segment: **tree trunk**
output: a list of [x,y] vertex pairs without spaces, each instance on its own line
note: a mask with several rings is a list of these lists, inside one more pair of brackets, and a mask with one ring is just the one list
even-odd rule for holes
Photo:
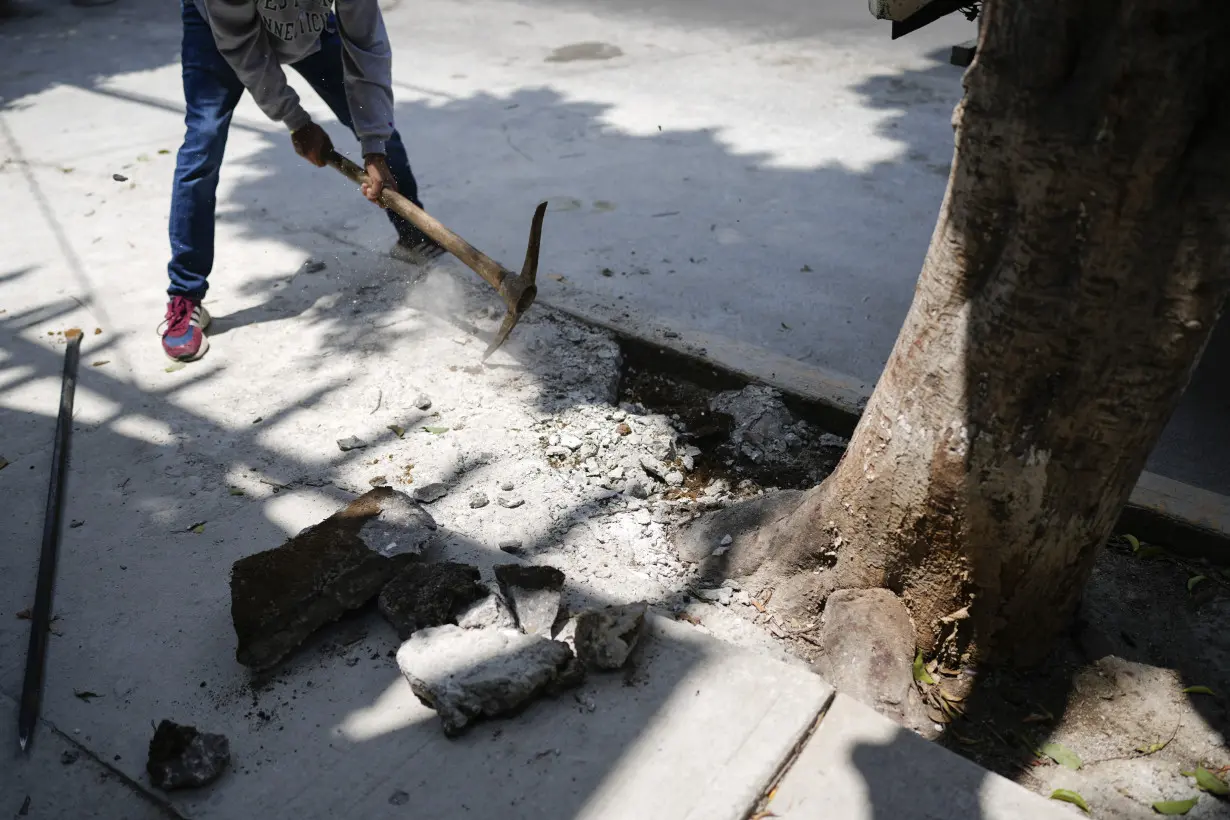
[[949,184],[913,301],[897,343],[838,469],[823,485],[778,505],[773,520],[743,541],[742,568],[774,579],[792,612],[813,616],[833,588],[887,587],[910,608],[919,647],[950,660],[1028,663],[1040,660],[1070,623],[1095,560],[1189,380],[1230,288],[1230,4],[1220,0],[991,0],[985,6],[976,59],[964,76],[965,97],[955,113],[956,153]]

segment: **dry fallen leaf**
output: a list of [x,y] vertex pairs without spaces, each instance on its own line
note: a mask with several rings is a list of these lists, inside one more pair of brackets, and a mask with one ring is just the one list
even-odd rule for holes
[[32,619],[32,611],[28,608],[20,611],[16,613],[16,618],[24,620],[28,620]]
[[87,690],[74,690],[74,695],[84,701],[88,702],[92,699],[103,697],[101,695]]
[[93,362],[91,366],[96,367],[100,367],[109,364],[109,360],[101,360]]

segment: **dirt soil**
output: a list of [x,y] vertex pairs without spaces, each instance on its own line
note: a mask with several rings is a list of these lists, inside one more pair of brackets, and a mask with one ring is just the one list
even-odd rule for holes
[[[1230,620],[1230,571],[1174,556],[1158,545],[1140,544],[1126,535],[1115,535],[1099,557],[1077,621],[1069,637],[1042,666],[1031,670],[929,670],[934,684],[918,683],[941,734],[938,743],[985,767],[1048,796],[1059,788],[1079,793],[1093,818],[1157,817],[1153,802],[1197,799],[1187,818],[1230,817],[1228,800],[1198,788],[1194,777],[1183,775],[1200,767],[1225,778],[1230,772],[1226,697],[1230,695],[1230,645],[1225,632]],[[833,471],[842,453],[840,440],[816,430],[777,461],[749,459],[730,439],[736,420],[710,408],[717,392],[666,374],[627,367],[621,385],[621,399],[672,418],[681,427],[680,438],[703,450],[681,493],[691,494],[716,480],[737,488],[736,496],[749,496],[772,488],[804,490]],[[753,606],[731,603],[729,609],[767,629],[796,657],[811,661],[819,651],[809,637]]]

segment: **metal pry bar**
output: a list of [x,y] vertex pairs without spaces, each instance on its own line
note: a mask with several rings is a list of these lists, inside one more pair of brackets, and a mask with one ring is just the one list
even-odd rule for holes
[[25,674],[19,710],[19,744],[23,752],[27,751],[39,718],[47,648],[52,616],[52,603],[62,523],[63,502],[67,476],[74,400],[82,337],[81,331],[68,336],[63,373],[59,411],[57,419],[34,604],[31,611],[31,629]]

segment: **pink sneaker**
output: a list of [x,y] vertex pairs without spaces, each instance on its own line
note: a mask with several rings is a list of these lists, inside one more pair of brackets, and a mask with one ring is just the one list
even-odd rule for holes
[[209,343],[204,331],[209,325],[211,318],[201,302],[182,296],[173,296],[168,304],[166,315],[161,328],[163,351],[173,360],[186,362],[200,359],[208,351]]

